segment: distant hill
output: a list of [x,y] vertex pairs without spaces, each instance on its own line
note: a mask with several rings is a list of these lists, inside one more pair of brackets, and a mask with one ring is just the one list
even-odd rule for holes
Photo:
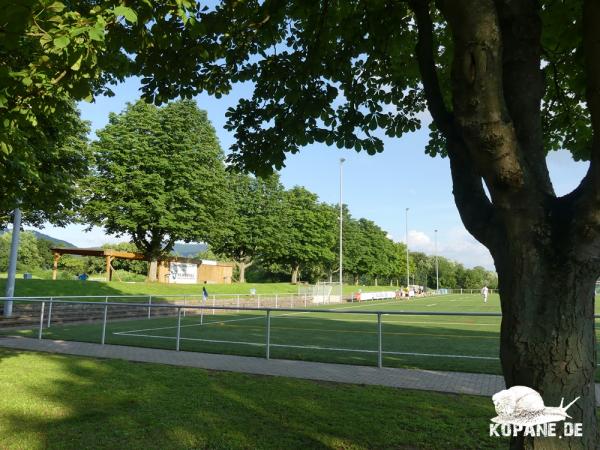
[[188,243],[190,244],[182,243],[176,243],[173,249],[173,253],[178,256],[187,257],[191,257],[196,255],[200,252],[206,250],[208,246],[202,243],[196,244]]
[[[51,242],[53,246],[57,247],[66,248],[75,248],[76,246],[66,241],[61,240],[50,236],[40,232],[33,230],[25,230],[25,231],[33,233],[37,239],[41,239],[46,240]],[[0,230],[0,235],[6,232],[11,230]]]
[[25,230],[34,233],[38,239],[43,239],[52,242],[52,243],[55,247],[68,248],[75,248],[76,246],[66,241],[58,239],[37,231],[31,230]]

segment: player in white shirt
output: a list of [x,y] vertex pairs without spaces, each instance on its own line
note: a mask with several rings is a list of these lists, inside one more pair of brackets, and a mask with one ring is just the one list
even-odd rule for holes
[[489,291],[487,286],[484,286],[481,291],[482,297],[483,295],[484,303],[487,303],[488,293]]

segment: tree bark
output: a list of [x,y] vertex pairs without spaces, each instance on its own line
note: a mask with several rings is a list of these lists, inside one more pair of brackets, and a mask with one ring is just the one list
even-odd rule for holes
[[[596,133],[590,170],[578,189],[568,196],[557,198],[549,180],[544,153],[539,110],[544,88],[540,73],[541,26],[539,3],[514,0],[438,0],[441,10],[447,20],[453,36],[452,111],[445,105],[437,77],[433,36],[428,1],[411,0],[410,4],[415,14],[419,35],[416,52],[429,109],[436,124],[446,138],[456,204],[466,229],[491,251],[497,269],[503,317],[501,331],[501,362],[507,386],[522,385],[533,388],[541,394],[546,406],[558,406],[563,396],[567,402],[582,397],[569,409],[570,421],[583,423],[583,438],[558,439],[521,437],[511,440],[511,449],[597,449],[598,439],[595,403],[594,374],[596,366],[594,318],[594,284],[600,273],[600,170],[600,147]],[[590,74],[600,75],[598,27],[600,8],[586,0],[587,13],[586,44]],[[588,77],[588,97],[595,133],[600,127],[593,108],[600,109],[600,84],[596,75]],[[490,197],[483,191],[486,184]]]
[[246,269],[252,265],[252,262],[240,261],[236,261],[236,264],[238,268],[239,274],[239,280],[237,280],[241,283],[246,283],[245,274]]
[[293,265],[291,276],[291,283],[293,284],[297,284],[299,276],[299,267],[300,266],[296,265],[294,267]]
[[152,259],[148,267],[148,277],[147,277],[149,282],[156,282],[158,279],[158,262],[156,259]]
[[501,342],[500,358],[507,387],[518,385],[531,387],[540,393],[546,406],[558,406],[564,396],[566,405],[577,397],[581,398],[567,411],[572,418],[567,421],[583,423],[583,438],[514,438],[510,446],[514,449],[587,449],[596,448],[598,430],[596,417],[594,379],[596,360],[594,309],[594,289],[597,272],[585,266],[565,259],[566,252],[556,241],[551,248],[537,250],[527,241],[511,243],[511,251],[494,252],[494,258],[498,272],[502,311]]

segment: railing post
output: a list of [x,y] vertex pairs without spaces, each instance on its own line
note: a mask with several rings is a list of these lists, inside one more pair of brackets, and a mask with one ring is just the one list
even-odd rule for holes
[[181,320],[181,307],[178,307],[178,313],[177,328],[176,347],[176,351],[179,351],[180,349],[180,340]]
[[292,294],[291,301],[291,308],[294,308],[294,297]]
[[43,326],[44,314],[45,306],[45,302],[42,302],[40,317],[39,327],[38,338],[40,341],[42,338]]
[[239,314],[240,297],[240,296],[238,293],[237,298],[237,309],[238,307],[237,313]]
[[307,295],[308,294],[304,293],[304,306],[306,309],[307,305]]
[[381,313],[377,313],[378,325],[378,368],[383,368],[382,353],[382,315]]
[[266,341],[266,359],[269,360],[270,358],[270,318],[271,318],[270,314],[270,310],[267,310],[267,320]]
[[105,343],[106,332],[107,318],[108,305],[107,302],[105,302],[103,318],[102,333],[101,340],[101,344],[104,345]]
[[53,301],[53,297],[50,297],[50,301],[48,311],[47,328],[50,328],[51,324],[51,320]]
[[186,298],[188,297],[184,296],[183,301],[184,307],[183,312],[183,316],[185,319],[186,315],[186,309],[185,307],[187,303],[186,302]]
[[257,307],[260,308],[260,294],[258,294],[257,297]]
[[214,308],[216,300],[216,296],[214,294],[213,296],[213,308],[212,312],[213,316],[215,314],[215,310]]
[[152,296],[150,295],[148,299],[148,305],[149,303],[148,310],[148,319],[152,318],[151,317],[151,310],[152,300]]
[[275,308],[278,308],[278,294],[275,294]]

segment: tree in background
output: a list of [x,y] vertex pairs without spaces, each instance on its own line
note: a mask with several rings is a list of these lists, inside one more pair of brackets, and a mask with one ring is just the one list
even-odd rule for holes
[[119,115],[111,114],[108,125],[97,133],[98,139],[93,145],[96,164],[93,174],[85,181],[86,204],[81,216],[87,223],[103,227],[108,234],[129,235],[136,246],[151,262],[148,279],[155,281],[157,274],[157,261],[170,253],[176,241],[206,241],[219,234],[227,219],[230,199],[225,176],[222,152],[214,131],[204,111],[199,110],[194,101],[185,100],[171,103],[161,108],[141,102],[129,106]]
[[61,225],[68,223],[73,217],[73,212],[80,203],[77,187],[78,182],[87,174],[91,156],[87,142],[88,124],[80,119],[79,112],[72,101],[63,100],[61,109],[51,116],[40,118],[36,125],[24,126],[6,133],[4,137],[5,142],[10,142],[10,149],[0,152],[0,228],[4,227],[11,219],[12,211],[19,206],[23,215],[23,223],[39,226],[45,222]]
[[[183,54],[196,55],[197,76],[151,77],[142,86],[149,97],[210,88],[226,90],[235,82],[252,80],[255,92],[230,111],[227,127],[237,136],[229,157],[231,163],[260,172],[282,167],[287,153],[316,142],[375,153],[383,150],[383,142],[375,131],[379,129],[392,138],[419,128],[423,110],[427,107],[433,119],[428,154],[449,157],[455,201],[466,229],[490,250],[498,272],[503,315],[500,356],[507,386],[526,385],[544,394],[545,401],[558,403],[561,397],[581,398],[569,411],[575,421],[583,422],[584,438],[554,439],[559,447],[596,448],[598,441],[594,380],[596,365],[594,315],[594,286],[600,274],[600,51],[600,5],[597,0],[552,2],[471,0],[390,2],[384,1],[312,2],[296,1],[223,3],[185,23],[190,33],[179,40]],[[591,160],[590,169],[578,188],[566,196],[555,195],[546,164],[547,151],[566,148],[578,159]],[[161,49],[148,46],[148,52],[140,52],[145,74],[178,61],[180,52],[170,50],[165,61]],[[514,448],[533,447],[537,438],[514,437]]]
[[[66,5],[39,1],[10,2],[0,17],[3,27],[3,53],[27,54],[20,42],[27,36],[44,57],[1,71],[10,78],[5,101],[24,104],[13,110],[25,111],[36,90],[22,92],[38,70],[47,76],[40,94],[51,95],[60,89],[76,90],[79,71],[88,77],[84,92],[127,74],[141,74],[145,97],[158,102],[203,91],[220,96],[236,82],[253,81],[254,95],[230,111],[228,128],[235,131],[236,141],[230,161],[258,172],[281,167],[287,154],[315,141],[373,153],[383,150],[383,141],[374,133],[378,128],[393,138],[420,127],[419,115],[428,107],[433,119],[429,153],[449,156],[456,204],[467,230],[490,250],[498,270],[503,314],[501,358],[507,386],[524,384],[544,393],[545,398],[558,402],[561,397],[582,397],[569,411],[584,426],[584,439],[556,440],[556,446],[595,448],[598,442],[594,385],[595,358],[594,285],[600,273],[600,38],[600,7],[596,0],[552,2],[470,0],[386,2],[223,2],[203,11],[201,3],[179,0],[173,2],[136,2],[134,11],[119,2],[68,2],[59,24],[52,24],[53,10],[43,16],[42,25],[33,24],[33,15]],[[591,160],[590,169],[579,187],[566,196],[556,196],[544,161],[548,150],[566,148],[579,159]],[[514,448],[533,447],[537,438],[515,437]],[[82,62],[68,60],[71,55],[78,55],[76,46],[82,46]],[[271,51],[285,46],[286,52]]]
[[[22,232],[20,236],[20,241],[19,252],[17,260],[17,270],[22,271],[30,271],[34,269],[38,269],[42,267],[44,263],[44,256],[40,251],[40,246],[38,246],[38,240],[33,232]],[[12,236],[12,232],[8,232],[0,235],[0,272],[6,272],[8,268],[8,258]]]
[[282,235],[284,228],[281,222],[281,217],[284,211],[283,203],[284,195],[284,190],[277,176],[273,175],[264,179],[238,173],[229,174],[230,189],[233,196],[231,218],[224,226],[227,232],[214,237],[210,240],[211,249],[215,252],[233,260],[238,268],[238,281],[244,284],[246,269],[251,266],[259,255],[269,258],[269,253],[281,254],[286,250],[280,248],[282,243],[285,239]]
[[[365,244],[358,221],[352,217],[348,208],[344,204],[343,211],[343,269],[345,273],[351,275],[353,284],[358,284],[358,279],[361,273],[361,257]],[[339,231],[336,235],[336,244],[335,249],[339,249]],[[339,261],[336,261],[338,270],[339,270]]]
[[[410,255],[414,264],[414,268],[411,273],[411,278],[415,280],[414,284],[422,286],[428,286],[428,281],[431,282],[430,275],[432,268],[435,274],[435,262],[433,258],[421,252],[411,252]],[[435,285],[435,275],[434,273],[433,282]]]
[[[394,276],[398,279],[397,283],[400,285],[405,285],[407,277],[407,261],[406,256],[407,248],[405,243],[401,242],[394,243],[395,251],[395,258],[398,264],[394,273]],[[409,274],[415,271],[414,262],[409,252],[408,264]]]
[[331,249],[335,241],[336,231],[336,218],[329,206],[319,203],[316,195],[301,187],[295,187],[284,194],[284,207],[280,218],[281,232],[277,234],[282,238],[281,245],[262,257],[266,263],[282,264],[290,270],[292,283],[298,282],[301,271],[312,271],[317,267],[323,271],[336,256]]
[[387,233],[372,221],[360,218],[359,223],[366,247],[363,250],[364,254],[364,263],[366,268],[364,273],[370,276],[375,286],[378,286],[380,278],[390,277],[394,270],[395,256],[393,242],[387,237]]

